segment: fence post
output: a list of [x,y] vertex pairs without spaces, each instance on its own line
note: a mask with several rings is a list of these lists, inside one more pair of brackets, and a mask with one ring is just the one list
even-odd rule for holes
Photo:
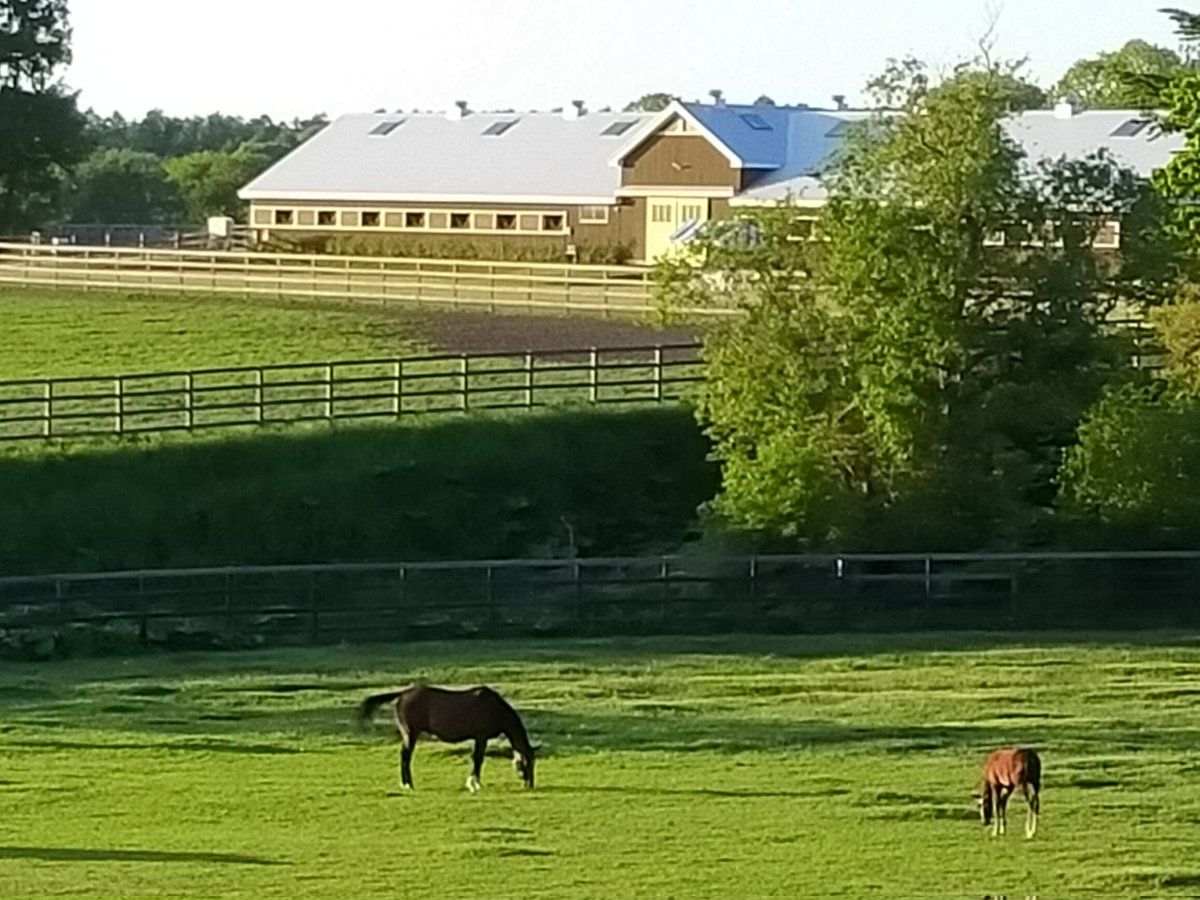
[[119,436],[123,434],[124,402],[123,378],[118,377],[113,380],[114,404],[114,432]]
[[526,351],[524,359],[524,388],[525,406],[529,409],[533,408],[534,404],[534,354],[530,351]]
[[757,582],[758,572],[757,557],[753,555],[749,558],[748,577],[748,589],[749,597],[752,602],[756,600],[757,596]]
[[589,401],[593,404],[598,403],[599,372],[599,353],[597,347],[590,347],[589,362]]
[[654,347],[654,400],[661,403],[663,399],[663,350],[661,345]]
[[233,621],[233,616],[231,586],[231,574],[227,572],[224,578],[224,608],[226,629],[232,631]]
[[459,368],[459,390],[461,398],[460,406],[463,411],[469,410],[469,356],[464,352],[460,357]]
[[398,360],[392,363],[391,385],[392,389],[391,410],[394,415],[398,418],[402,415],[402,361]]
[[53,382],[47,379],[42,386],[42,409],[41,436],[48,439],[52,434],[52,400]]
[[664,555],[660,560],[659,574],[661,610],[662,620],[665,623],[668,617],[668,608],[670,600],[669,581],[670,576],[669,571],[669,561]]
[[192,372],[185,373],[185,425],[187,430],[190,431],[194,429],[194,378]]
[[145,595],[145,585],[144,576],[138,576],[139,639],[140,643],[144,646],[149,644],[149,613],[148,604]]
[[261,425],[264,421],[264,376],[262,368],[256,368],[253,373],[254,377],[253,385],[254,389],[255,422]]
[[494,586],[494,571],[492,565],[486,566],[486,605],[489,624],[493,629],[499,620],[495,607]]
[[323,367],[323,378],[324,418],[328,421],[333,420],[333,367],[330,363]]
[[317,573],[309,571],[309,579],[308,596],[310,611],[310,641],[316,644],[319,634],[319,610],[316,591],[316,581]]

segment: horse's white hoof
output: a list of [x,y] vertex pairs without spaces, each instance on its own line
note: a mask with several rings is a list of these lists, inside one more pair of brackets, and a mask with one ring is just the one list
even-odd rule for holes
[[466,784],[469,791],[474,794],[480,790],[481,786],[479,781],[473,775],[468,777]]

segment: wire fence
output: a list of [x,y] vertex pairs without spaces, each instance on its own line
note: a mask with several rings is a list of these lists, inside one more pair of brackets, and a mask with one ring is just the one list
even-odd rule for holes
[[940,628],[1005,629],[1193,626],[1200,623],[1199,552],[1129,553],[919,554],[602,558],[229,567],[0,577],[0,635],[69,635],[73,630],[121,636],[146,645],[219,647],[219,636],[234,635],[258,641],[402,640],[481,636],[577,634],[724,633],[731,630],[784,632]]
[[85,437],[352,420],[394,420],[413,415],[486,410],[527,409],[569,404],[674,403],[690,395],[702,377],[699,343],[682,343],[606,349],[532,351],[521,354],[467,354],[236,367],[107,376],[0,381],[0,441]]

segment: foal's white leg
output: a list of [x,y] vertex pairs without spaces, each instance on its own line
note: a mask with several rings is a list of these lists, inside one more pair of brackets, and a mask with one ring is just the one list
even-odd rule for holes
[[1035,836],[1037,829],[1038,813],[1031,807],[1028,809],[1025,833],[1027,839]]
[[473,773],[468,776],[466,784],[469,791],[474,794],[480,790],[481,786],[480,782]]

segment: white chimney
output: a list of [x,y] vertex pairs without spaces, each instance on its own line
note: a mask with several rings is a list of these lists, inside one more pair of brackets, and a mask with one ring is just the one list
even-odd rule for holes
[[446,112],[446,117],[452,121],[458,121],[463,119],[468,113],[468,101],[460,100],[455,102],[454,106]]
[[1066,120],[1073,118],[1077,111],[1075,101],[1071,98],[1067,97],[1060,100],[1055,104],[1053,111],[1055,119]]
[[583,100],[574,100],[564,105],[562,112],[563,118],[569,121],[579,120],[585,113],[585,105]]

